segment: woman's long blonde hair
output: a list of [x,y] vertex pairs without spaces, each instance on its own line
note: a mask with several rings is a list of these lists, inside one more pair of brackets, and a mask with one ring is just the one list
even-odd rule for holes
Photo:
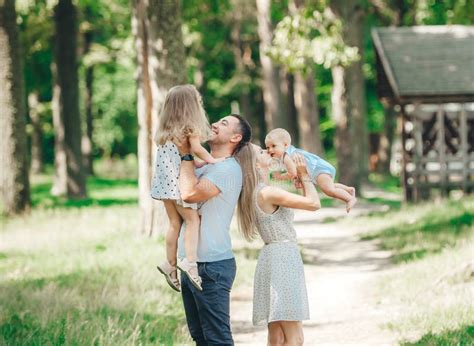
[[198,135],[201,141],[204,142],[208,140],[211,133],[209,122],[203,107],[201,95],[192,84],[175,86],[170,89],[167,94],[160,113],[159,122],[155,137],[155,141],[157,145],[164,145],[168,140],[179,143],[185,137],[191,135]]
[[239,119],[240,131],[242,135],[242,140],[235,149],[234,156],[241,166],[243,177],[243,184],[237,206],[238,222],[239,230],[248,241],[252,241],[257,234],[256,221],[257,220],[256,215],[254,199],[255,188],[256,188],[258,181],[258,174],[256,168],[256,157],[255,152],[251,144],[251,128],[248,122],[239,115],[231,114],[233,116]]

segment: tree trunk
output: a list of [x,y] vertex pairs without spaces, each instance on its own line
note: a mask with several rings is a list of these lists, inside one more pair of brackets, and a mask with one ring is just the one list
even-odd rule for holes
[[18,214],[29,209],[30,203],[30,194],[27,157],[27,145],[25,125],[26,121],[26,111],[24,101],[23,71],[21,61],[19,36],[16,21],[15,1],[11,0],[0,1],[0,108],[2,112],[0,119],[1,157],[2,165],[0,177],[3,211],[8,215]]
[[285,83],[286,85],[285,92],[286,94],[287,124],[286,128],[290,134],[292,139],[292,144],[298,147],[300,146],[300,137],[298,121],[298,113],[295,102],[295,89],[294,85],[295,81],[295,76],[290,73],[286,73]]
[[298,112],[298,126],[300,137],[300,146],[305,150],[322,155],[324,154],[321,139],[319,120],[319,109],[317,105],[315,90],[315,81],[312,68],[310,69],[306,76],[300,72],[295,74],[295,82],[294,86],[295,94],[295,105]]
[[141,232],[151,235],[156,231],[163,233],[166,227],[162,222],[166,219],[163,206],[151,199],[150,193],[153,170],[153,158],[155,146],[152,140],[158,121],[158,115],[167,90],[174,85],[186,83],[185,54],[181,28],[181,2],[166,0],[154,0],[147,2],[143,0],[134,0],[132,25],[137,53],[137,110],[139,127],[138,142],[139,177],[139,203],[142,214],[141,219]]
[[336,154],[338,162],[338,169],[339,181],[344,184],[357,187],[356,180],[356,170],[354,166],[354,156],[352,153],[352,140],[350,135],[349,126],[348,105],[346,85],[347,72],[342,66],[334,66],[332,70],[333,85],[331,98],[332,104],[332,115],[336,125],[336,136],[335,140]]
[[[241,37],[241,20],[240,11],[237,10],[237,14],[234,16],[233,20],[231,33],[232,43],[232,49],[236,66],[236,77],[241,84],[245,83],[249,77],[244,63],[243,54],[243,45]],[[250,101],[248,91],[245,85],[241,90],[239,97],[239,104],[241,111],[242,115],[248,117],[252,114],[250,107]],[[249,119],[252,121],[255,119]]]
[[[93,92],[94,70],[94,66],[87,66],[85,72],[85,112],[86,118],[85,125],[85,132],[82,137],[81,148],[82,146],[83,167],[86,174],[93,175],[93,162],[92,158],[93,140],[92,136],[93,132],[93,114],[92,110],[93,102]],[[84,34],[84,55],[90,51],[90,45],[92,44],[93,36],[92,32],[89,31]]]
[[71,199],[81,199],[86,197],[86,181],[82,163],[81,142],[81,122],[79,108],[78,69],[76,58],[77,44],[77,21],[76,10],[71,0],[60,0],[56,6],[54,11],[55,29],[55,44],[54,55],[57,72],[56,74],[57,82],[55,89],[58,93],[59,118],[60,118],[64,127],[64,144],[66,163],[67,196]]
[[[363,28],[364,28],[365,12],[362,0],[347,1],[343,0],[331,0],[330,5],[333,11],[343,23],[343,38],[346,45],[358,47],[361,58],[352,64],[342,72],[343,78],[339,79],[345,83],[344,88],[346,96],[344,116],[346,120],[349,131],[349,135],[352,140],[338,139],[339,143],[351,143],[352,147],[352,161],[355,166],[353,181],[353,185],[357,188],[368,179],[368,136],[367,113],[365,86],[365,81],[362,68],[364,59]],[[341,171],[340,174],[346,174]]]
[[259,45],[260,55],[260,59],[262,67],[263,83],[263,95],[265,107],[265,119],[268,130],[278,127],[286,127],[285,111],[282,94],[281,95],[279,70],[273,64],[270,58],[266,53],[267,49],[272,45],[273,33],[270,15],[270,0],[256,0],[257,7],[258,31],[260,41]]
[[[310,66],[305,73],[299,72],[295,74],[294,83],[294,96],[297,113],[297,119],[296,123],[298,127],[299,139],[299,146],[306,150],[320,155],[324,155],[322,143],[321,139],[319,109],[317,103],[317,95],[315,87],[315,78],[313,69]],[[288,5],[290,14],[294,15],[305,6],[304,0],[290,0]]]
[[37,92],[31,92],[28,97],[28,103],[29,115],[32,126],[31,143],[31,169],[32,173],[37,174],[42,173],[44,168],[43,161],[43,154],[42,145],[43,133],[41,125],[40,114],[40,109],[39,97]]
[[53,181],[53,185],[50,193],[55,196],[63,196],[67,194],[67,163],[65,145],[65,129],[64,122],[61,115],[60,106],[60,87],[58,83],[56,63],[52,62],[52,74],[54,82],[52,104],[52,110],[54,134],[54,161],[55,171]]

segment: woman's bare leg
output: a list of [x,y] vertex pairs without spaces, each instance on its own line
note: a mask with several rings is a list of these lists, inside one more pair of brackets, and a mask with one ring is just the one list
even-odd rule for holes
[[285,339],[284,344],[287,345],[303,345],[304,341],[304,337],[302,325],[302,321],[279,321],[284,334]]
[[355,194],[355,189],[353,195],[347,190],[341,186],[343,184],[334,184],[332,177],[328,174],[323,174],[318,175],[316,179],[317,184],[319,185],[321,189],[327,196],[335,198],[340,200],[346,203],[346,209],[348,213],[357,201]]
[[279,321],[275,322],[272,322],[268,324],[268,346],[274,346],[283,345],[285,342],[285,337],[283,331],[283,330]]

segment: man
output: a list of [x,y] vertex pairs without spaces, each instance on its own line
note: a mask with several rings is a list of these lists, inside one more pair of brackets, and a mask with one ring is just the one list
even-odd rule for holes
[[[249,123],[239,115],[232,114],[223,118],[212,125],[212,134],[209,143],[213,158],[226,158],[217,164],[209,164],[195,171],[192,154],[190,155],[189,143],[184,143],[178,148],[182,159],[179,182],[181,197],[186,203],[202,203],[200,208],[201,222],[197,255],[198,259],[198,272],[202,279],[202,291],[197,290],[185,275],[181,275],[181,289],[188,327],[191,335],[197,345],[232,345],[233,341],[230,326],[230,293],[236,273],[236,265],[232,249],[230,233],[230,224],[242,187],[242,171],[234,156],[242,146],[247,145],[251,139],[251,129]],[[181,229],[178,248],[178,257],[185,258],[183,242],[185,225]]]

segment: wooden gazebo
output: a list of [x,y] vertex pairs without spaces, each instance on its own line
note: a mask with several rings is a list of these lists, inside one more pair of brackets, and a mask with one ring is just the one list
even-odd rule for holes
[[401,173],[406,200],[417,200],[428,197],[432,188],[438,188],[444,196],[452,189],[461,189],[466,193],[471,192],[474,185],[474,26],[420,26],[416,27],[378,28],[371,30],[375,47],[377,62],[378,94],[381,101],[390,106],[398,106],[401,115],[402,161]]

